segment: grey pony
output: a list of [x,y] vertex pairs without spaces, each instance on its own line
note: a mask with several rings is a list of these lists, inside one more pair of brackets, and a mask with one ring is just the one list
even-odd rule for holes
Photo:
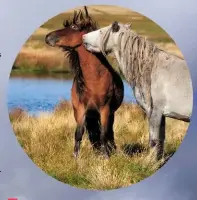
[[144,111],[148,119],[149,125],[149,146],[154,149],[156,154],[155,157],[158,160],[162,158],[164,154],[164,143],[165,139],[166,117],[168,117],[187,122],[190,122],[193,104],[193,94],[191,78],[185,60],[158,48],[155,44],[138,35],[138,34],[131,29],[131,24],[122,24],[118,22],[114,22],[108,26],[84,35],[83,38],[84,45],[86,49],[92,52],[103,52],[103,54],[114,53],[119,65],[119,70],[124,76],[126,80],[132,87],[137,102]]

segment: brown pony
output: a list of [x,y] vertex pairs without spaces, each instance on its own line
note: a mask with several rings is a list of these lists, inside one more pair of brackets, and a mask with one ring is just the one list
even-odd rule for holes
[[75,133],[75,139],[74,156],[77,157],[80,149],[80,145],[85,128],[89,134],[89,138],[93,146],[98,149],[102,148],[104,155],[108,158],[112,150],[117,148],[114,141],[113,123],[114,125],[114,113],[120,106],[123,100],[124,92],[124,86],[120,76],[116,73],[103,55],[99,53],[98,54],[94,54],[86,50],[82,42],[82,38],[83,34],[96,30],[97,30],[97,24],[92,19],[88,13],[86,6],[84,13],[80,9],[78,13],[75,10],[73,19],[64,21],[64,28],[48,33],[45,39],[47,44],[53,47],[58,47],[62,49],[67,53],[71,66],[74,71],[74,79],[72,87],[72,103],[74,112],[74,116],[77,123],[77,127]]

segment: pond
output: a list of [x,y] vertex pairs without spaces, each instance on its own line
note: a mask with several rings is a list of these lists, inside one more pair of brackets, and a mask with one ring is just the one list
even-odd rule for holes
[[[71,94],[72,79],[59,78],[47,77],[11,77],[9,81],[8,98],[8,107],[9,111],[15,108],[23,108],[31,114],[37,114],[44,111],[51,112],[60,100],[70,100]],[[135,103],[135,100],[132,91],[131,87],[124,80],[124,101],[127,102]]]

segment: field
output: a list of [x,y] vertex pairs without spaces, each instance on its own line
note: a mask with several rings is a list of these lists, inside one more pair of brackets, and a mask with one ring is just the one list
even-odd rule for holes
[[[27,41],[22,48],[15,61],[13,67],[12,74],[16,75],[19,74],[55,74],[60,73],[65,74],[69,74],[70,70],[68,66],[68,60],[64,57],[64,53],[60,50],[55,48],[49,47],[45,42],[45,35],[51,31],[62,28],[62,24],[64,20],[70,18],[73,14],[73,10],[63,13],[62,13],[48,21],[35,31]],[[154,23],[145,17],[136,13],[132,11],[114,6],[90,6],[88,8],[90,13],[98,23],[100,27],[107,26],[115,20],[117,20],[123,23],[132,23],[132,28],[139,34],[153,41],[161,48],[178,55],[182,57],[182,55],[180,51],[174,43],[172,39],[159,27]],[[115,60],[109,55],[109,59],[112,65],[116,68],[117,64]],[[105,16],[103,19],[103,14]]]
[[[148,135],[148,126],[147,121],[144,117],[143,113],[137,105],[131,104],[123,104],[117,112],[115,116],[114,130],[115,132],[115,140],[118,148],[116,153],[108,160],[103,159],[100,155],[95,154],[92,150],[90,143],[85,133],[82,143],[80,155],[77,161],[72,156],[74,144],[74,133],[76,125],[74,120],[72,107],[69,102],[61,101],[56,107],[53,113],[44,113],[37,117],[33,117],[20,110],[16,110],[9,114],[15,134],[22,147],[32,160],[45,172],[58,180],[80,188],[107,190],[130,185],[140,181],[156,172],[158,168],[164,160],[159,163],[154,162],[152,159],[153,152],[147,151]],[[181,143],[188,127],[188,123],[181,122],[167,118],[167,131],[165,149],[166,153],[165,158],[167,158],[175,152]]]

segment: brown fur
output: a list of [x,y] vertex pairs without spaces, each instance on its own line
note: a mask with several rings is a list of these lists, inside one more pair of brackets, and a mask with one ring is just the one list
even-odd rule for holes
[[52,43],[57,47],[62,48],[67,54],[71,63],[71,67],[74,71],[74,79],[72,89],[72,103],[74,112],[74,116],[77,123],[77,127],[75,135],[75,147],[74,154],[77,156],[85,126],[89,133],[90,139],[93,144],[102,144],[105,155],[109,156],[109,146],[107,146],[108,140],[115,149],[113,128],[114,116],[114,112],[118,109],[122,102],[124,93],[123,83],[120,77],[113,69],[105,57],[101,54],[93,54],[86,50],[82,43],[82,36],[84,34],[97,29],[96,24],[89,15],[85,7],[85,18],[81,9],[78,14],[75,12],[73,19],[64,23],[64,28],[50,33],[46,37],[46,41],[49,45]]

